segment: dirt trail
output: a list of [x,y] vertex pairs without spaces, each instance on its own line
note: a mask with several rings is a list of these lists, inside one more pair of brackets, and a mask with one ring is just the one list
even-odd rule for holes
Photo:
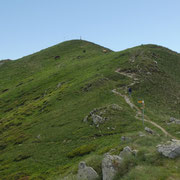
[[[117,89],[113,89],[112,92],[115,94],[120,96],[124,98],[126,102],[131,108],[136,110],[136,114],[135,118],[142,121],[142,112],[135,104],[133,104],[128,96],[117,91]],[[165,135],[175,139],[177,138],[175,137],[170,134],[162,127],[156,123],[152,121],[146,116],[145,115],[144,121],[150,123],[161,130]],[[138,79],[136,78],[134,74],[127,73],[125,72],[121,72],[119,68],[118,70],[114,71],[117,73],[128,77],[134,80],[133,81],[131,84],[130,84],[127,86],[132,86],[138,82]],[[140,115],[141,117],[139,117]]]

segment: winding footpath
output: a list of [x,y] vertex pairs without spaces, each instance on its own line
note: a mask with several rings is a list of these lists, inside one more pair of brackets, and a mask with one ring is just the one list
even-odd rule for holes
[[[135,118],[141,121],[142,121],[142,118],[141,119],[140,116],[142,117],[142,112],[135,104],[133,104],[128,96],[117,91],[117,89],[113,89],[112,92],[115,94],[120,96],[124,98],[126,102],[131,108],[136,110],[136,114]],[[146,116],[145,115],[144,121],[150,123],[154,126],[160,129],[165,135],[170,137],[171,138],[176,139],[176,137],[175,137],[170,134],[162,127],[156,123],[152,121]],[[134,77],[136,76],[133,74],[122,72],[121,73],[120,69],[117,69],[115,72],[122,75],[126,76],[134,80],[133,81],[133,82],[127,86],[130,86],[128,87],[132,86],[138,82],[138,79]]]

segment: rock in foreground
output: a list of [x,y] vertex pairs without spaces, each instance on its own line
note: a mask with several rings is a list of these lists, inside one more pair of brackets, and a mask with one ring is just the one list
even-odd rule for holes
[[178,140],[172,139],[172,140],[167,142],[166,144],[162,144],[157,146],[158,149],[157,149],[159,153],[160,153],[169,158],[172,158],[173,159],[179,156],[180,156],[180,140]]
[[102,162],[102,168],[103,180],[113,180],[114,177],[117,173],[119,168],[122,163],[123,159],[122,161],[122,158],[116,155],[112,155],[106,154]]
[[99,177],[96,171],[91,167],[86,166],[86,163],[85,162],[81,162],[80,161],[79,166],[77,177],[78,180],[95,180]]

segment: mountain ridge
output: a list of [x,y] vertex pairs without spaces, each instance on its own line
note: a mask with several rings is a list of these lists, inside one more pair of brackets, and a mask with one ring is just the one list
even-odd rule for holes
[[[136,168],[141,165],[145,171],[150,167],[150,171],[154,172],[154,177],[163,178],[180,177],[178,171],[180,170],[179,159],[172,161],[161,157],[156,151],[156,144],[170,140],[160,130],[152,125],[145,122],[145,125],[153,129],[159,135],[146,135],[140,139],[139,135],[140,131],[144,132],[144,127],[141,121],[135,119],[136,112],[130,108],[123,97],[118,97],[112,93],[113,88],[118,90],[116,91],[127,96],[127,87],[132,87],[132,95],[131,100],[134,105],[140,108],[138,101],[143,99],[146,105],[145,110],[145,115],[168,132],[177,138],[180,138],[179,130],[179,125],[175,124],[169,122],[170,117],[180,118],[180,103],[179,99],[180,77],[180,58],[179,54],[163,47],[154,45],[142,45],[118,52],[114,52],[104,47],[86,41],[78,40],[63,43],[11,62],[6,63],[0,66],[0,131],[1,135],[0,140],[0,161],[2,165],[0,169],[0,176],[4,179],[19,179],[23,178],[36,179],[61,179],[68,174],[77,174],[77,164],[82,160],[84,160],[94,167],[97,172],[101,175],[100,164],[100,160],[103,156],[103,154],[114,149],[114,153],[118,154],[126,144],[133,148],[137,148],[140,152],[135,166],[125,172],[121,179],[133,177],[133,172],[135,177],[148,179],[152,178]],[[97,127],[89,113],[96,112],[95,116],[100,116],[104,121]],[[121,136],[128,136],[132,141],[121,142]],[[118,105],[122,110],[114,110],[112,104]],[[137,83],[134,84],[131,76],[137,79]],[[168,173],[165,173],[166,169],[165,163],[168,163]],[[87,123],[82,122],[87,115]],[[138,177],[138,173],[143,173],[142,177]],[[115,73],[118,69],[122,74]],[[122,75],[127,73],[130,77]],[[174,173],[175,166],[177,168]]]

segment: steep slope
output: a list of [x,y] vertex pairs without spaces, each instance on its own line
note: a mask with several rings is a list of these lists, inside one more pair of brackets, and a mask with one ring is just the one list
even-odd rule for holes
[[[124,174],[124,178],[130,176],[133,171],[140,173],[135,167],[140,166],[147,168],[153,164],[154,168],[151,167],[151,172],[155,172],[156,166],[160,169],[155,176],[162,178],[163,174],[167,177],[180,177],[177,172],[180,171],[179,160],[172,162],[159,156],[156,152],[155,146],[159,143],[168,139],[161,130],[152,124],[146,122],[145,125],[152,128],[160,136],[153,136],[147,135],[140,139],[138,135],[140,131],[144,130],[142,122],[136,119],[136,111],[132,109],[126,102],[123,97],[117,96],[112,92],[113,89],[122,94],[126,95],[127,91],[127,87],[131,86],[133,91],[131,101],[138,107],[137,101],[144,99],[146,105],[145,112],[146,116],[177,138],[180,138],[180,126],[176,124],[167,124],[170,117],[180,118],[179,106],[180,68],[180,58],[179,54],[165,48],[154,45],[143,45],[120,52],[113,52],[108,49],[89,42],[78,40],[72,40],[46,49],[18,60],[8,62],[0,66],[0,149],[0,159],[1,164],[0,173],[1,179],[18,179],[22,178],[37,179],[53,179],[70,173],[76,173],[78,161],[86,159],[100,173],[100,167],[99,163],[104,153],[114,148],[117,154],[125,145],[129,145],[140,150],[146,160],[141,160],[131,169]],[[103,117],[103,123],[98,125],[93,123],[92,118],[89,114],[92,111]],[[126,135],[130,137],[132,141],[124,142],[119,141],[122,135]],[[137,79],[137,83],[133,83],[133,79],[123,75],[123,73],[133,76]],[[168,169],[168,174],[164,173],[167,167],[163,165],[169,163]],[[83,121],[87,115],[86,122]],[[177,167],[174,172],[173,167]],[[117,70],[122,73],[116,73]]]

